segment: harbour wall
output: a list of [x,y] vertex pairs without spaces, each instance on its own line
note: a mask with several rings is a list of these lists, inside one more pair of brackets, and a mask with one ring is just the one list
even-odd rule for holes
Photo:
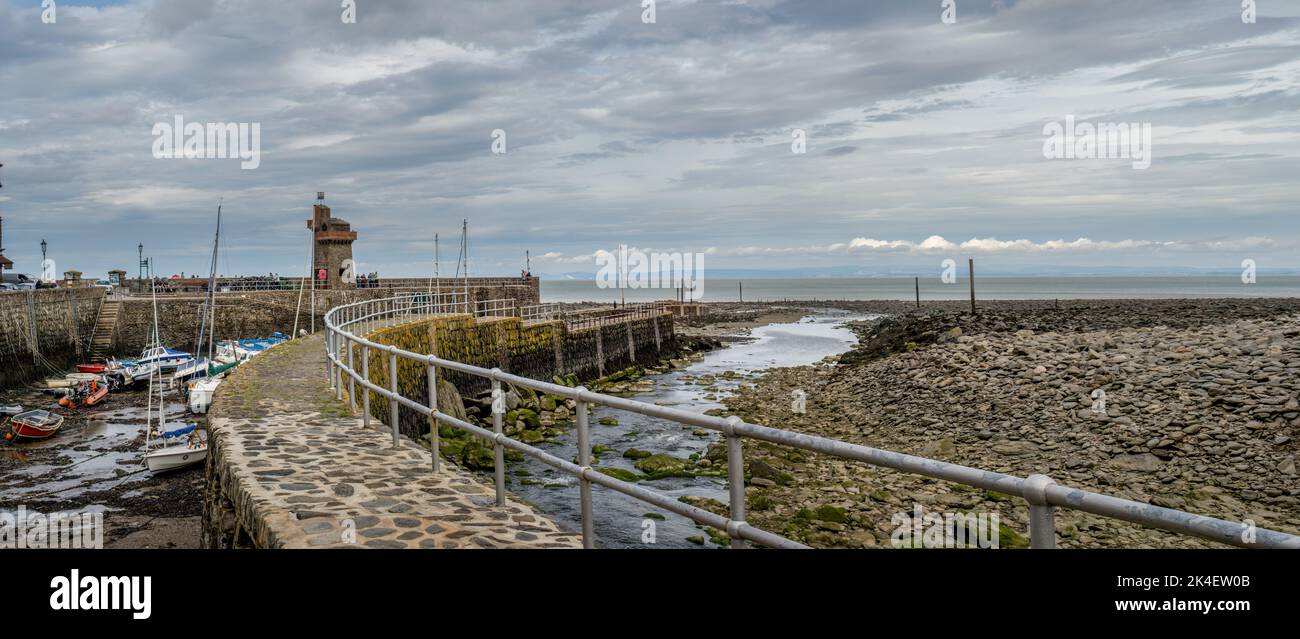
[[[467,315],[439,317],[381,328],[369,334],[368,340],[414,352],[435,354],[443,358],[485,368],[497,368],[516,375],[548,381],[557,376],[575,375],[579,381],[592,380],[634,365],[652,366],[677,352],[672,314],[663,314],[571,330],[563,321],[524,322],[518,318],[473,318]],[[399,359],[397,375],[399,391],[408,398],[428,398],[427,368],[419,362]],[[440,378],[451,383],[461,396],[470,396],[489,388],[490,382],[484,378],[451,371],[440,371]],[[428,418],[404,406],[399,406],[400,431],[408,437],[417,439],[429,430]],[[372,350],[370,354],[369,379],[373,383],[389,389],[388,364],[385,353]],[[376,396],[371,401],[371,415],[386,422],[390,414],[387,399]],[[361,370],[362,347],[353,346],[354,369]]]
[[[218,294],[216,298],[215,339],[245,339],[267,336],[276,331],[289,335],[296,328],[309,330],[323,330],[323,315],[332,307],[360,301],[390,297],[396,294],[391,289],[316,290],[314,307],[310,292],[300,295],[299,291],[266,291]],[[157,301],[159,326],[163,344],[176,349],[196,351],[200,316],[204,302],[202,295],[179,297],[159,297]],[[149,342],[153,327],[153,300],[148,297],[133,297],[123,302],[113,342],[113,353],[122,356],[138,355]],[[470,294],[477,300],[512,299],[519,305],[537,304],[537,287],[478,285],[470,279]]]
[[68,369],[87,353],[101,304],[107,292],[98,288],[64,288],[0,293],[0,388],[18,385]]

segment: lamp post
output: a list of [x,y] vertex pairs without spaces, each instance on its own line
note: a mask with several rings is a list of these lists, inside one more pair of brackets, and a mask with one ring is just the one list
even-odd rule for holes
[[41,242],[42,261],[41,265],[42,275],[41,280],[44,281],[45,277],[44,278],[46,267],[46,256],[47,252],[48,244],[44,238]]

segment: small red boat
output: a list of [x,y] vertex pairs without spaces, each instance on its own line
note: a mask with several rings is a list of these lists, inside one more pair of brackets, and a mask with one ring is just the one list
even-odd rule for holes
[[12,432],[6,435],[6,439],[22,438],[35,440],[48,438],[56,433],[62,425],[64,420],[62,416],[43,410],[33,410],[11,417],[10,424]]
[[78,364],[76,367],[79,373],[92,373],[101,374],[107,371],[107,365],[101,363],[97,364],[91,363],[93,364]]

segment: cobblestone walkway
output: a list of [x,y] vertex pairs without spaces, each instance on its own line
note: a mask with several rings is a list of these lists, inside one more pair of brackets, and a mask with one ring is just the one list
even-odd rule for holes
[[475,548],[581,548],[581,536],[562,530],[549,518],[510,496],[504,507],[496,507],[494,491],[470,473],[445,462],[436,476],[432,471],[430,452],[407,440],[394,450],[390,433],[375,419],[369,429],[328,391],[322,338],[318,336],[281,345],[238,368],[219,389],[210,420],[215,472],[241,526],[259,547]]

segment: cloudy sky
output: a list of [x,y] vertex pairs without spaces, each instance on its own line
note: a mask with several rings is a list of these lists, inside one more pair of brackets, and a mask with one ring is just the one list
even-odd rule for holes
[[[302,272],[308,252],[306,220],[316,190],[361,233],[355,250],[362,271],[415,276],[431,271],[434,233],[441,233],[444,262],[454,262],[461,219],[469,218],[474,273],[517,273],[528,249],[536,272],[591,271],[591,253],[625,244],[650,250],[706,252],[710,268],[859,266],[869,271],[974,256],[989,269],[1106,266],[1234,268],[1249,257],[1263,270],[1300,266],[1300,0],[1257,0],[1257,21],[1245,24],[1239,0],[956,0],[956,23],[945,24],[940,0],[659,0],[650,25],[639,0],[505,1],[356,0],[356,24],[344,24],[339,0],[150,0],[58,2],[56,23],[42,23],[41,0],[0,0],[0,202],[6,252],[22,271],[37,273],[42,237],[59,266],[97,274],[118,266],[132,271],[139,241],[163,272],[205,272],[217,202],[224,197],[227,241],[221,272]],[[261,124],[261,164],[244,171],[238,159],[155,159],[155,123],[184,121]],[[1068,116],[1082,122],[1150,125],[1151,167],[1137,170],[1129,159],[1047,159],[1044,128]],[[495,129],[506,132],[506,154],[491,152]],[[794,131],[806,131],[806,153],[792,152]]]

